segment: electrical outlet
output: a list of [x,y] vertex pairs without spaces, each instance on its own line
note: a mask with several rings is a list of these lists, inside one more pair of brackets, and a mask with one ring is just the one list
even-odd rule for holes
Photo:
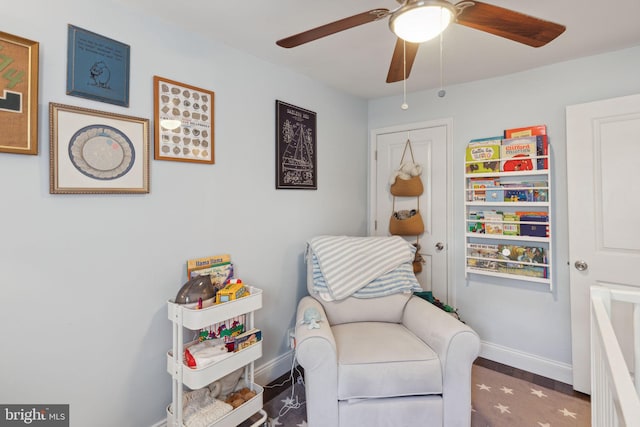
[[295,331],[293,328],[289,328],[287,334],[287,336],[290,350],[291,349],[295,349],[295,343],[296,345],[295,338]]

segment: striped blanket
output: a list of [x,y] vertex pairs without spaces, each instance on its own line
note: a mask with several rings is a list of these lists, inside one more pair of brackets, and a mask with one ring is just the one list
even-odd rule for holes
[[413,272],[412,263],[416,248],[401,237],[358,237],[336,236],[320,236],[310,240],[307,245],[307,257],[311,256],[313,271],[313,288],[322,299],[328,301],[339,300],[352,296],[360,298],[374,298],[400,292],[410,292],[422,290]]

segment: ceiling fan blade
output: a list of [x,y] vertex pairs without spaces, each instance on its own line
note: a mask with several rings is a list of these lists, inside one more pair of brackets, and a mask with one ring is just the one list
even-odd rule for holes
[[456,4],[456,8],[461,10],[457,17],[457,23],[469,27],[534,47],[541,47],[553,40],[565,31],[566,27],[562,25],[547,21],[504,8],[477,1],[464,1]]
[[[418,51],[419,44],[417,43],[406,42],[398,37],[396,43],[386,81],[387,83],[391,83],[405,80],[409,75]],[[405,60],[406,62],[406,72],[405,69]],[[405,47],[406,49],[406,56],[405,53]]]
[[303,32],[277,41],[276,44],[285,48],[292,48],[330,35],[342,31],[361,25],[378,20],[389,15],[389,9],[374,9],[327,24]]

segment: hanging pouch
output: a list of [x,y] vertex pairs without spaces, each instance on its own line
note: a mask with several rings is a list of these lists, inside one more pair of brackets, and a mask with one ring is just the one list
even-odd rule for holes
[[[400,162],[400,168],[395,173],[395,179],[389,188],[392,195],[402,197],[416,197],[421,195],[424,191],[422,181],[420,176],[422,172],[422,167],[416,163],[414,157],[410,140],[407,140]],[[404,162],[407,151],[408,147],[411,158],[411,162]]]
[[424,224],[419,210],[414,209],[410,211],[397,211],[392,214],[389,225],[389,230],[392,235],[406,236],[421,235],[424,231]]
[[403,179],[397,175],[395,182],[391,185],[390,190],[391,194],[395,196],[406,197],[412,197],[421,195],[423,192],[423,184],[420,176],[413,176],[408,179]]

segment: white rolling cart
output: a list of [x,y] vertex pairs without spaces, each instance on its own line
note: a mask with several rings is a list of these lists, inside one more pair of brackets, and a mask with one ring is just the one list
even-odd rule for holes
[[261,418],[250,427],[257,427],[265,423],[267,415],[263,408],[263,388],[254,383],[254,361],[262,356],[262,340],[236,353],[230,353],[226,358],[201,368],[192,369],[183,363],[184,343],[183,328],[195,331],[240,315],[246,314],[246,329],[249,330],[254,327],[254,312],[262,307],[262,290],[254,287],[248,287],[251,294],[240,299],[215,305],[201,309],[188,308],[169,300],[168,305],[168,317],[173,323],[173,342],[172,349],[167,355],[167,369],[172,378],[172,400],[173,414],[167,407],[167,427],[183,427],[183,384],[192,389],[201,388],[244,366],[245,370],[243,377],[244,386],[256,392],[255,396],[242,405],[213,422],[209,427],[235,427],[256,413],[260,413]]

